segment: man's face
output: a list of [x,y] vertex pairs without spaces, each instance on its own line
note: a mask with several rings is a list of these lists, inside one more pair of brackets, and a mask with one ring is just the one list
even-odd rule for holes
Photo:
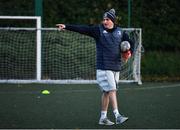
[[110,19],[106,17],[104,18],[103,19],[102,23],[106,29],[112,29],[114,27],[114,23],[110,20],[112,19]]

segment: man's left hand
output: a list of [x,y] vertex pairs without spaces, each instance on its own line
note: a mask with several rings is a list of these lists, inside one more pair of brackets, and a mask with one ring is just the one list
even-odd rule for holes
[[127,51],[122,53],[122,58],[124,62],[127,62],[128,60],[131,56],[131,51],[129,50]]

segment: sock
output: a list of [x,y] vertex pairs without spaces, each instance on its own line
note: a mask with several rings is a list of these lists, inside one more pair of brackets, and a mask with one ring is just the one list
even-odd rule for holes
[[107,117],[107,111],[101,111],[101,117],[99,118],[103,119]]
[[117,110],[119,109],[114,109],[113,112],[116,118],[120,115],[119,111]]

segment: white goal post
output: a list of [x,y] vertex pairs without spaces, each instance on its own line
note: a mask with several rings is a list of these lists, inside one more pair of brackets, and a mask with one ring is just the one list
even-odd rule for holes
[[[41,28],[41,17],[15,16],[0,16],[0,21],[4,19],[10,19],[17,20],[17,22],[24,20],[35,20],[36,26],[32,27],[5,27],[0,25],[0,83],[43,83],[70,84],[74,84],[96,83],[95,68],[95,41],[91,38],[87,36],[77,33],[68,31],[60,31],[56,28]],[[141,64],[142,32],[140,28],[126,28],[122,29],[127,32],[131,38],[135,43],[135,49],[132,58],[125,64],[124,62],[122,65],[122,69],[120,73],[120,82],[137,82],[138,84],[142,84],[141,79],[141,74],[140,70]]]
[[[16,22],[21,22],[21,20],[35,20],[36,22],[36,27],[35,27],[37,31],[36,32],[36,43],[37,47],[36,50],[37,48],[36,52],[37,50],[36,60],[37,64],[36,69],[36,80],[39,81],[41,80],[41,17],[37,16],[0,16],[0,19],[6,19],[6,20],[10,19],[8,20],[12,19],[19,20]],[[5,80],[0,80],[0,82],[19,82],[17,81],[19,80],[13,79],[7,79]],[[20,82],[27,82],[22,80],[20,80],[19,81]],[[9,27],[5,28],[4,29],[9,29],[7,28]],[[4,28],[0,28],[2,29]],[[13,28],[12,29],[13,31]]]

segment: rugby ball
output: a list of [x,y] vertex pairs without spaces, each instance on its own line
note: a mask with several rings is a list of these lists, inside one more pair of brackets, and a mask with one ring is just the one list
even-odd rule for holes
[[121,43],[120,47],[122,52],[125,52],[129,50],[130,48],[131,47],[129,42],[128,41],[125,41],[121,42]]

